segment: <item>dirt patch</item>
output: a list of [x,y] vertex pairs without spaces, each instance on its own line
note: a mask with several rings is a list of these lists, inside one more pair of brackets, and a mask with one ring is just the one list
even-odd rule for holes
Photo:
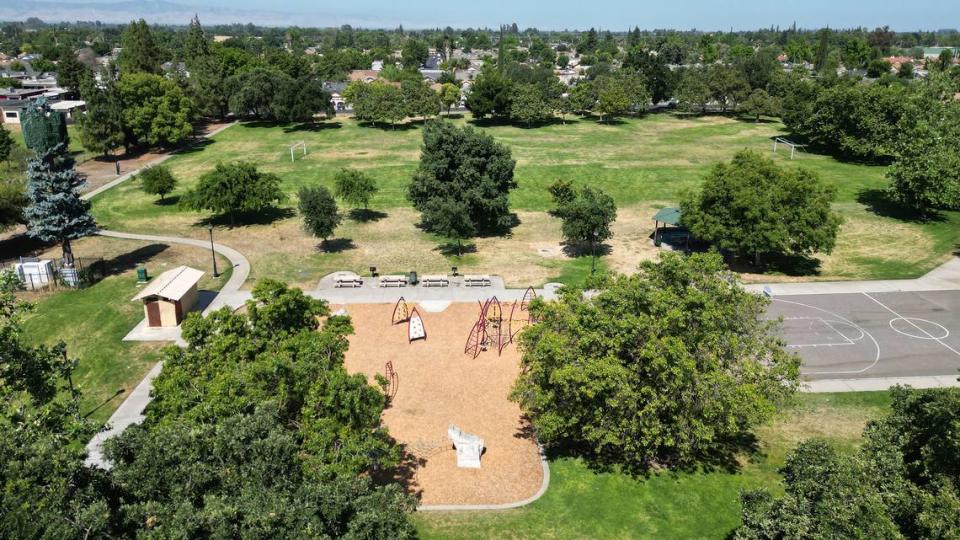
[[[347,305],[355,329],[345,361],[348,371],[363,373],[372,381],[375,373],[384,373],[384,362],[391,361],[399,377],[398,392],[382,417],[391,434],[418,462],[408,476],[410,490],[420,495],[421,504],[498,504],[518,501],[535,495],[543,480],[538,450],[518,405],[508,400],[508,394],[519,372],[519,355],[514,345],[507,346],[501,357],[490,351],[481,353],[476,359],[464,354],[464,343],[479,311],[478,304],[453,304],[440,314],[421,311],[428,339],[407,343],[406,324],[390,325],[393,304]],[[482,469],[457,469],[455,452],[447,436],[447,427],[452,424],[484,438],[486,449],[481,459]],[[334,311],[344,306],[331,306]]]
[[636,273],[639,263],[646,260],[654,260],[659,258],[660,249],[654,246],[651,237],[654,231],[654,224],[651,219],[657,210],[649,205],[639,205],[623,208],[618,210],[616,221],[612,225],[614,236],[606,243],[612,248],[607,260],[609,267],[616,272],[627,274]]

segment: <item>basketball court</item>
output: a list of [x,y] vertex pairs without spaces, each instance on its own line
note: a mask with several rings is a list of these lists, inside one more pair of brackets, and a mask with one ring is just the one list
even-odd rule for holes
[[805,378],[812,380],[941,375],[960,375],[960,291],[933,291],[925,292],[863,293],[772,297],[768,315],[784,318],[781,332],[788,349],[799,354],[803,360],[802,372]]

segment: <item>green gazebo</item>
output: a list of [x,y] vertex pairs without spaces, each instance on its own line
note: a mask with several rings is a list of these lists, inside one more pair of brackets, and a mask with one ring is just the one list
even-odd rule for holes
[[679,227],[681,222],[682,213],[680,209],[675,207],[666,207],[658,211],[653,218],[655,221],[654,245],[659,247],[661,244],[661,236],[660,232],[661,224],[662,223],[664,227],[669,226]]

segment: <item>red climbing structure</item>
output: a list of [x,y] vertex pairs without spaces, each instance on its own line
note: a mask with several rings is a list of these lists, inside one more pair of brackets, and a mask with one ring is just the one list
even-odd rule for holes
[[[509,328],[504,326],[503,309],[497,297],[492,297],[482,304],[479,317],[472,327],[467,339],[464,351],[475,359],[482,351],[494,346],[500,354],[505,346],[510,342]],[[509,326],[509,320],[506,325]]]
[[385,362],[385,376],[388,382],[386,393],[388,398],[391,399],[395,396],[398,390],[399,382],[399,378],[397,373],[394,369],[391,361]]

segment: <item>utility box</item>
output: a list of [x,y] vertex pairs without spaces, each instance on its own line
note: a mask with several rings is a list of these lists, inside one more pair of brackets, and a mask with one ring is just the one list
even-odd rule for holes
[[145,267],[141,266],[137,268],[137,277],[138,283],[145,283],[149,280],[147,271]]
[[22,258],[20,263],[15,264],[15,271],[27,290],[41,289],[48,287],[54,283],[55,277],[52,260],[46,260]]

